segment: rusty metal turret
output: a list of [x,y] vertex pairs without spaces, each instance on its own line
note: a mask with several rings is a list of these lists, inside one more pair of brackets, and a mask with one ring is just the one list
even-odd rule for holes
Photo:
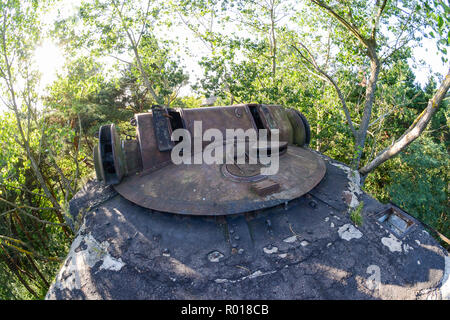
[[[94,152],[95,166],[98,179],[107,185],[111,185],[125,198],[143,207],[165,212],[194,215],[222,215],[240,213],[274,206],[302,196],[316,186],[324,176],[326,169],[324,161],[307,147],[310,141],[310,131],[308,122],[300,112],[277,105],[247,104],[222,107],[210,107],[187,109],[172,109],[155,106],[150,112],[136,114],[131,123],[136,126],[136,137],[121,140],[114,124],[102,126],[99,131],[99,143]],[[221,136],[226,137],[229,130],[246,133],[250,130],[267,130],[269,137],[277,132],[279,138],[276,145],[268,142],[263,144],[259,135],[253,138],[247,136],[219,141],[204,141],[200,140],[208,129],[215,129]],[[197,162],[199,151],[193,148],[197,145],[214,149],[213,154],[217,154],[227,143],[242,148],[244,159],[240,160],[238,155],[234,152],[232,162],[226,162],[227,148],[223,153],[224,163]],[[182,139],[190,139],[191,155],[188,163],[175,164],[172,158],[173,153]],[[262,170],[268,165],[259,162],[260,154],[265,154],[269,157],[277,156],[279,160],[278,171],[274,174],[261,174]],[[185,129],[189,137],[174,141],[171,135],[178,129]],[[195,123],[200,123],[200,129],[195,128]],[[252,154],[257,159],[251,162]]]

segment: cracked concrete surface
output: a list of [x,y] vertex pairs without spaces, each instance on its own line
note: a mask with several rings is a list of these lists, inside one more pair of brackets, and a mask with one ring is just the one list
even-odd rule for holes
[[[327,174],[318,186],[306,195],[279,207],[243,214],[221,217],[180,216],[148,210],[131,203],[115,193],[113,189],[100,186],[92,181],[71,200],[71,213],[75,218],[81,212],[84,217],[68,256],[47,294],[47,299],[434,299],[449,298],[450,292],[449,270],[450,264],[448,254],[417,222],[403,237],[398,238],[378,220],[378,214],[387,207],[361,191],[355,184],[356,179],[349,168],[325,157],[327,164]],[[354,227],[349,217],[348,208],[364,200],[363,226]]]

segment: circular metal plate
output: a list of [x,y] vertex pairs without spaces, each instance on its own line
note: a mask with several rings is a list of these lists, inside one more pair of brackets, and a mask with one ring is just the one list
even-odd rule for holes
[[262,197],[251,190],[255,181],[244,181],[225,175],[221,165],[194,164],[168,165],[150,173],[131,176],[124,178],[122,182],[113,187],[125,198],[141,206],[159,211],[191,215],[222,215],[246,212],[274,206],[304,195],[318,184],[325,175],[326,167],[324,162],[319,156],[307,149],[289,145],[287,152],[279,157],[279,169],[277,174],[265,177],[281,186],[277,192]]

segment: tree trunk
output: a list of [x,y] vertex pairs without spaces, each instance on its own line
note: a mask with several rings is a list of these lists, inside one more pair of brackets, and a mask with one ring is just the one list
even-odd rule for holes
[[275,79],[276,73],[276,52],[277,48],[275,30],[275,26],[274,7],[274,2],[272,2],[271,5],[270,13],[271,25],[272,53],[272,75],[273,79]]
[[355,149],[355,157],[353,160],[353,168],[355,169],[359,168],[361,157],[363,152],[371,116],[372,109],[375,96],[376,87],[380,69],[380,63],[375,51],[375,45],[368,47],[368,52],[371,59],[371,72],[369,80],[366,87],[365,104],[363,116],[357,133]]
[[393,157],[403,150],[423,132],[438,109],[441,102],[444,98],[450,87],[450,68],[448,73],[435,94],[428,102],[427,106],[411,125],[405,133],[390,146],[381,151],[370,163],[360,169],[359,171],[362,176],[365,176],[387,160]]

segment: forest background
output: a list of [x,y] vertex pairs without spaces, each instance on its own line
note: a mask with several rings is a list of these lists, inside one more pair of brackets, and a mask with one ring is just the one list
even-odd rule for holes
[[450,83],[448,56],[450,33],[450,10],[448,0],[417,1],[413,0],[302,0],[169,0],[104,0],[74,1],[0,0],[0,299],[43,299],[75,235],[65,221],[70,199],[94,174],[92,154],[99,126],[116,122],[122,135],[135,133],[129,122],[134,113],[147,111],[153,104],[184,108],[201,107],[205,100],[214,105],[249,103],[278,104],[301,111],[310,122],[312,134],[311,148],[346,164],[359,172],[363,189],[384,203],[391,201],[445,236],[450,237],[449,204],[449,125],[450,117],[448,91]]

